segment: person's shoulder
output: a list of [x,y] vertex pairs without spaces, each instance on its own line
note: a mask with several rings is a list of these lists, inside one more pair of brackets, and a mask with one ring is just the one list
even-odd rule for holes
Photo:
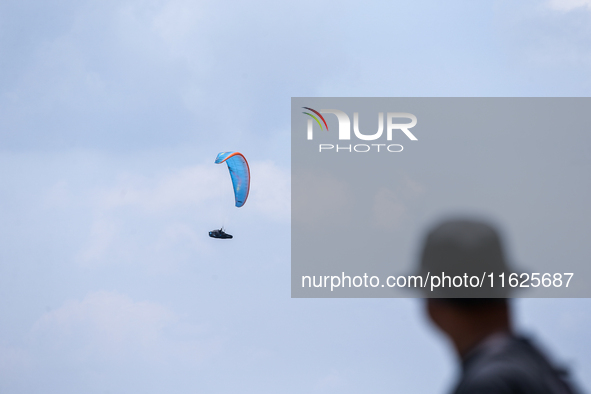
[[494,366],[490,365],[467,374],[465,373],[453,394],[503,394],[524,393],[519,388],[520,384],[518,375],[505,366],[499,365]]
[[553,367],[547,359],[529,340],[519,337],[508,337],[501,341],[491,342],[482,346],[464,366],[463,376],[455,392],[459,394],[474,393],[541,393],[572,393],[562,379],[561,372]]

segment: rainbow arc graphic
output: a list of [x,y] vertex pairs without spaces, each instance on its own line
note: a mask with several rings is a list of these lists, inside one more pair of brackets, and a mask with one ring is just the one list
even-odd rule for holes
[[[317,111],[311,108],[307,107],[301,107],[308,110],[319,116],[322,121],[326,127],[327,132],[328,131],[328,127],[326,122],[323,116]],[[322,131],[323,128],[322,125],[317,117],[312,114],[308,112],[301,112],[313,118],[319,125]]]

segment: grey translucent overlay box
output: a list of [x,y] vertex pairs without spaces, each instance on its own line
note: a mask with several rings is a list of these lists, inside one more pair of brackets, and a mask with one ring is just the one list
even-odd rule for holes
[[[292,98],[291,116],[292,148],[292,297],[591,297],[591,136],[591,98]],[[432,265],[426,264],[423,253],[428,231],[449,220],[465,220],[485,223],[498,230],[505,267],[478,252],[465,258],[441,245],[430,249]],[[467,237],[483,243],[476,230],[467,228]],[[449,265],[438,266],[438,258],[447,253]]]

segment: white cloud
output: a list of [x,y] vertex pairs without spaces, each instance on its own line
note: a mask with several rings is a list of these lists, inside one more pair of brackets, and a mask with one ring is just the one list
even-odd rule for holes
[[567,12],[575,9],[582,8],[586,8],[591,10],[591,0],[550,0],[546,3],[548,7],[555,10]]
[[314,387],[313,392],[321,393],[340,392],[346,385],[346,379],[337,371],[333,369],[331,372],[319,379],[316,383]]
[[163,211],[182,207],[194,207],[208,201],[221,198],[226,193],[230,191],[229,181],[226,174],[221,175],[219,169],[212,170],[211,166],[202,165],[178,169],[173,172],[150,178],[129,174],[121,178],[118,185],[113,186],[102,193],[100,204],[107,210],[123,206],[137,207],[152,214]]
[[163,6],[159,13],[154,17],[153,22],[154,27],[165,40],[173,45],[179,41],[186,41],[188,44],[188,39],[190,35],[195,33],[197,29],[201,24],[201,20],[204,16],[204,8],[202,2],[198,2],[186,0],[167,1]]
[[93,221],[90,231],[90,240],[87,247],[77,255],[79,261],[87,262],[93,262],[99,260],[112,244],[116,237],[118,230],[118,228],[114,220],[104,217],[100,217]]
[[392,228],[399,227],[404,219],[406,214],[414,199],[422,195],[425,189],[421,184],[407,177],[402,179],[399,187],[394,190],[387,188],[382,188],[378,190],[374,198],[373,211],[373,219],[376,226],[383,228]]
[[70,300],[58,309],[45,313],[33,326],[30,335],[30,346],[29,351],[53,354],[58,358],[65,358],[71,360],[81,359],[120,363],[130,359],[140,359],[158,364],[179,358],[199,362],[207,355],[212,353],[218,344],[217,338],[204,341],[194,339],[206,334],[203,327],[192,327],[191,339],[178,340],[174,336],[174,331],[187,331],[177,315],[160,304],[143,301],[138,302],[125,295],[115,292],[99,291],[88,294],[83,300]]
[[374,204],[373,209],[375,222],[380,227],[390,228],[398,225],[403,216],[408,210],[396,193],[388,189],[382,188],[384,189],[379,190],[374,199]]
[[108,343],[117,347],[128,341],[136,341],[148,347],[165,325],[173,321],[176,316],[160,305],[146,302],[135,302],[127,296],[112,292],[100,291],[87,295],[82,301],[74,300],[68,301],[58,309],[45,314],[34,324],[33,333],[39,336],[50,334],[51,336],[66,340],[76,331],[85,331],[91,335],[94,340],[104,344]]
[[336,224],[349,220],[348,215],[342,215],[342,212],[347,212],[353,205],[353,199],[351,191],[351,185],[344,181],[336,178],[330,174],[320,170],[318,171],[303,171],[298,173],[294,177],[293,183],[297,185],[295,189],[301,192],[295,196],[297,201],[293,208],[295,209],[293,216],[294,220],[308,225],[321,226],[329,217],[331,223]]

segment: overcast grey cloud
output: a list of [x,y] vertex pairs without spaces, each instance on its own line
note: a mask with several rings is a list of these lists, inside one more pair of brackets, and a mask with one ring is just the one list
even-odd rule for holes
[[[77,1],[5,1],[0,6],[0,393],[183,393],[192,392],[219,393],[442,392],[455,378],[451,350],[427,324],[418,300],[303,300],[290,298],[290,96],[587,96],[591,87],[589,29],[591,18],[588,1],[498,1],[482,4],[467,0],[399,2],[377,1],[362,5],[353,1],[237,2],[171,0]],[[541,340],[557,359],[569,365],[583,388],[591,389],[589,300],[520,300],[516,302],[518,325]],[[240,149],[250,160],[253,174],[252,195],[243,209],[234,209],[226,168],[213,164],[217,152]],[[230,244],[209,239],[205,232],[224,224],[236,235]],[[408,199],[394,188],[376,196],[376,205]],[[406,218],[403,206],[393,205],[391,217]],[[581,179],[575,190],[587,190],[589,180]],[[584,156],[574,156],[583,165],[589,165]],[[421,182],[411,190],[421,193]]]

